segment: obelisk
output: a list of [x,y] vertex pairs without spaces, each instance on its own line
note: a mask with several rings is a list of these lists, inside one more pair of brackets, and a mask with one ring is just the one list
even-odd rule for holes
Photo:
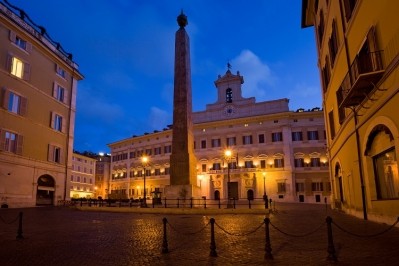
[[173,194],[179,197],[195,197],[197,187],[196,164],[196,160],[194,152],[193,121],[192,123],[192,98],[191,77],[189,37],[184,27],[188,24],[186,16],[182,12],[177,18],[178,25],[181,27],[176,31],[175,42],[175,57],[174,80],[174,95],[173,118],[173,127],[172,152],[170,158],[170,185],[166,190],[166,196]]

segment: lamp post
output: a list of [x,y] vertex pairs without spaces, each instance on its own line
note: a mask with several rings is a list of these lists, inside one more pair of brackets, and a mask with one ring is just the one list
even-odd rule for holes
[[266,192],[265,180],[266,178],[266,172],[263,172],[263,180],[264,190],[263,199],[265,204],[265,208],[268,209],[268,198]]
[[143,155],[145,156],[142,156],[141,160],[143,165],[144,170],[143,177],[144,185],[143,183],[144,187],[144,198],[141,204],[142,209],[143,208],[147,208],[148,206],[147,207],[146,196],[147,198],[146,191],[146,168],[148,161],[149,160],[147,156]]
[[225,150],[225,157],[227,161],[227,179],[228,177],[227,185],[227,189],[228,201],[227,208],[233,208],[233,206],[231,202],[230,179],[230,161],[232,153],[230,149],[226,149],[228,150]]

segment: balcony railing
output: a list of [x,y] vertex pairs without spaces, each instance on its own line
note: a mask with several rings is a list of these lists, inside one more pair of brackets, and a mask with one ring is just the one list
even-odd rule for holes
[[[340,108],[345,107],[349,107],[359,105],[369,94],[373,90],[375,86],[381,78],[385,70],[384,68],[382,59],[383,51],[377,51],[362,55],[357,55],[350,68],[350,73],[348,72],[345,77],[337,93],[338,104]],[[353,81],[351,82],[350,78],[350,74],[351,74]]]

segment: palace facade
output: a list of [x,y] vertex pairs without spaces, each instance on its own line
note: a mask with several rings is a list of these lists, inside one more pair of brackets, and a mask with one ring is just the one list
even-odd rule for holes
[[[211,199],[228,199],[227,185],[230,180],[230,196],[239,199],[255,198],[262,199],[264,195],[276,201],[291,202],[324,203],[330,197],[330,187],[323,112],[318,107],[308,110],[300,109],[296,111],[289,111],[288,99],[280,99],[272,101],[256,102],[255,97],[243,98],[241,89],[244,79],[239,72],[233,75],[229,69],[223,76],[219,76],[215,83],[217,91],[217,102],[206,105],[206,110],[192,113],[194,129],[194,148],[197,165],[196,185],[200,188],[202,196]],[[134,136],[108,144],[111,151],[111,176],[108,184],[102,185],[109,188],[108,194],[102,191],[105,198],[144,198],[144,178],[147,198],[151,198],[154,193],[163,193],[165,186],[169,186],[170,160],[173,124],[161,130],[139,136]],[[143,164],[142,159],[145,155],[149,161]]]

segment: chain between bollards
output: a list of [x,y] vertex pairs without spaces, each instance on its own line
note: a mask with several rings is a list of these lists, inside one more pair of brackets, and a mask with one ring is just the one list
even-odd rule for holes
[[214,229],[215,219],[213,218],[210,219],[211,229],[211,235],[210,252],[210,256],[213,257],[217,257],[216,246],[214,233]]
[[269,228],[270,220],[269,218],[265,218],[264,220],[265,226],[265,254],[264,258],[267,260],[273,260],[273,255],[271,253],[272,250],[270,240],[270,235]]
[[166,227],[167,221],[167,219],[165,218],[163,218],[163,232],[164,230],[163,238],[162,249],[162,253],[166,253],[170,252],[168,250],[167,233]]
[[21,211],[19,214],[19,224],[17,234],[16,239],[22,239],[24,238],[22,234],[22,218],[23,214]]
[[332,218],[329,216],[328,215],[326,219],[327,225],[328,243],[328,247],[327,249],[328,253],[327,260],[332,261],[337,261],[337,259],[335,253],[335,249],[333,241],[332,230],[332,225],[331,227],[332,222]]

